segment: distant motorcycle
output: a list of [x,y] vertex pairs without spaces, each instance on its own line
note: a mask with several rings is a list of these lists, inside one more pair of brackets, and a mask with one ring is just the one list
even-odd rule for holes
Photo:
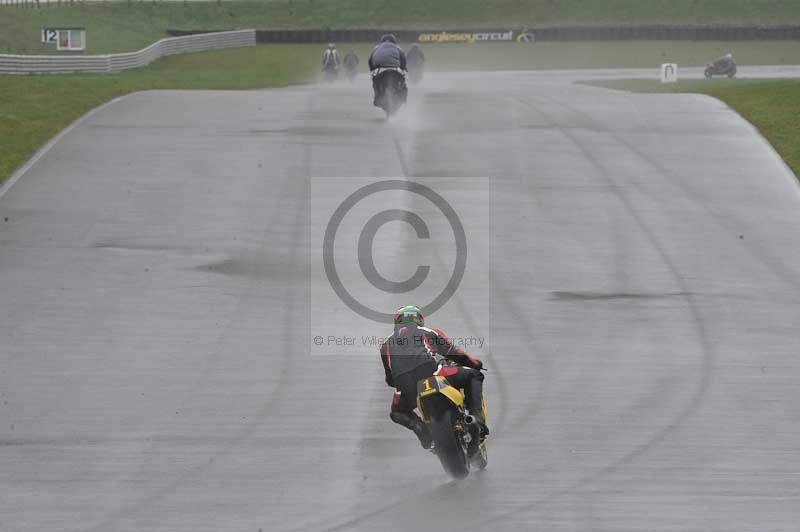
[[408,52],[407,55],[407,65],[409,80],[411,83],[415,85],[421,81],[424,72],[425,56],[424,54],[418,45],[414,44]]
[[704,73],[705,77],[709,79],[716,75],[718,76],[725,75],[731,78],[735,77],[737,70],[737,66],[732,54],[726,54],[726,55],[718,59],[711,63],[707,64]]
[[358,73],[357,66],[349,67],[350,66],[345,66],[345,75],[350,83],[353,83],[355,78],[356,77]]
[[[486,442],[482,440],[480,428],[475,418],[466,412],[463,393],[454,387],[442,376],[432,376],[419,381],[417,388],[417,404],[424,422],[428,424],[433,441],[432,451],[436,454],[446,472],[457,479],[466,477],[472,468],[482,470],[487,466],[488,460]],[[483,407],[485,417],[485,403]]]
[[338,67],[332,65],[323,67],[323,77],[326,82],[331,83],[335,82],[338,78]]
[[359,58],[353,50],[350,50],[345,56],[343,62],[344,69],[345,75],[350,82],[353,83],[356,77],[358,72]]
[[416,85],[422,80],[424,71],[424,66],[421,64],[413,66],[413,67],[409,65],[408,72],[409,81],[413,84]]
[[396,68],[379,68],[372,71],[373,86],[375,90],[375,94],[374,105],[384,110],[388,118],[391,116],[406,102],[408,91],[406,81],[406,73],[402,69]]

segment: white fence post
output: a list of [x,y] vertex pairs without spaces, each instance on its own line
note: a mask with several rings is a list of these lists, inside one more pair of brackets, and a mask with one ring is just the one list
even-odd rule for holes
[[661,83],[672,83],[677,82],[678,78],[678,64],[661,64]]

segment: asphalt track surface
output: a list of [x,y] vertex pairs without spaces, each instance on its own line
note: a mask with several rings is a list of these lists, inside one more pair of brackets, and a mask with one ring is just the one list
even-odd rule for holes
[[[800,516],[800,339],[800,196],[794,176],[751,126],[719,101],[696,95],[636,95],[570,84],[571,75],[434,75],[412,91],[408,108],[388,123],[369,103],[369,89],[362,84],[246,92],[144,92],[119,100],[85,119],[42,155],[0,199],[0,531],[383,531],[428,529],[590,531],[796,531]],[[387,419],[390,396],[377,357],[314,354],[310,340],[325,312],[385,335],[389,326],[361,323],[332,295],[321,310],[310,292],[324,289],[314,211],[314,179],[348,177],[409,179],[436,188],[440,178],[480,177],[491,190],[437,188],[457,204],[470,236],[472,277],[430,321],[454,336],[485,336],[487,343],[472,353],[484,359],[491,428],[489,469],[461,482],[449,481],[433,456],[420,449],[412,435]],[[394,263],[398,279],[421,263],[414,240],[397,224],[401,236],[378,268]],[[484,212],[490,206],[490,232],[470,231],[469,211]],[[344,277],[359,274],[357,263],[339,265]]]

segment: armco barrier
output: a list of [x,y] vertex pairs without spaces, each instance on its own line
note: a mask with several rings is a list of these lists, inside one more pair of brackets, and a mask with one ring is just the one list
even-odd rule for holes
[[[714,41],[775,40],[800,40],[800,26],[727,26],[705,25],[650,25],[646,26],[603,26],[541,27],[517,28],[513,30],[514,41],[523,33],[528,33],[534,42],[545,41],[592,41],[625,40],[703,40]],[[316,29],[300,30],[278,29],[256,30],[257,43],[315,43],[338,42],[377,42],[384,33],[394,33],[402,43],[416,42],[422,34],[500,33],[508,32],[509,28],[487,29],[457,29],[453,30],[431,29],[381,29],[358,28],[354,29]],[[171,34],[182,34],[181,30],[167,30]]]
[[141,50],[134,52],[104,55],[72,55],[50,56],[20,55],[0,55],[0,73],[30,74],[35,73],[111,73],[145,66],[159,58],[172,55],[217,49],[256,46],[256,30],[238,30],[167,38],[160,40]]

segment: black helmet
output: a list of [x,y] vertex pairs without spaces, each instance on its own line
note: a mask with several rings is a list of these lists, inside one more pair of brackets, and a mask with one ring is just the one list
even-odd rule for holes
[[393,34],[386,34],[381,37],[381,42],[390,42],[396,44],[397,44],[397,39],[395,35]]

